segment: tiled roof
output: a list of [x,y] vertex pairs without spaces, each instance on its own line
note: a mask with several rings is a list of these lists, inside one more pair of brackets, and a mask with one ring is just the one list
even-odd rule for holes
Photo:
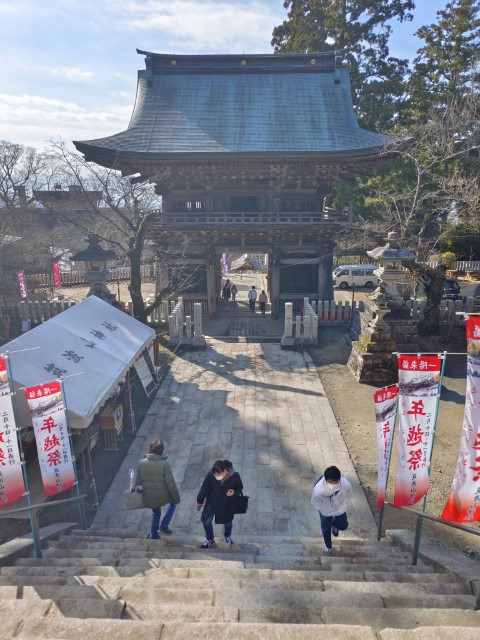
[[139,71],[136,103],[129,126],[125,131],[105,138],[75,143],[79,150],[89,155],[93,152],[129,152],[148,156],[192,153],[239,154],[312,153],[322,155],[359,155],[372,153],[386,142],[383,135],[360,129],[352,107],[348,69],[340,67],[333,54],[245,56],[178,56],[146,53],[146,71]]

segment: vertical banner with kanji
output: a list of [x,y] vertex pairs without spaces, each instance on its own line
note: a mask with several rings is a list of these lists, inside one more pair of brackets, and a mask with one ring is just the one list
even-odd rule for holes
[[5,359],[0,356],[0,507],[5,506],[19,499],[25,495],[25,487],[18,441],[12,400]]
[[460,523],[480,522],[480,317],[470,316],[466,319],[467,343],[467,376],[466,399],[459,454],[455,471],[455,475],[446,505],[441,515],[443,519]]
[[26,284],[25,275],[23,271],[19,271],[21,272],[17,272],[17,279],[19,287],[20,293],[20,297],[24,299],[27,298],[27,288]]
[[53,266],[53,272],[55,288],[60,288],[61,286],[61,276],[60,267],[58,263],[54,263]]
[[379,509],[384,505],[385,499],[388,474],[393,438],[397,409],[397,398],[398,390],[397,385],[393,385],[375,392],[374,397],[376,421],[377,444],[378,450],[378,481],[377,502]]
[[72,487],[75,482],[75,474],[72,457],[62,391],[60,381],[51,382],[27,388],[25,391],[32,418],[37,447],[39,463],[46,496],[56,495]]
[[398,359],[399,380],[398,391],[399,395],[398,410],[398,454],[394,501],[394,506],[409,506],[415,504],[425,496],[430,488],[429,469],[434,436],[442,366],[442,359],[438,356],[416,356],[399,354]]
[[227,255],[228,254],[224,253],[222,255],[221,263],[223,274],[228,274],[228,266]]

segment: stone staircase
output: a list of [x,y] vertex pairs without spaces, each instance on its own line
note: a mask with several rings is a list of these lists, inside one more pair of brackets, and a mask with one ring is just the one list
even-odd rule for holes
[[472,586],[438,565],[429,566],[422,562],[413,568],[409,553],[390,543],[343,536],[336,540],[334,554],[324,553],[320,538],[240,536],[231,547],[218,540],[216,549],[200,550],[198,537],[174,536],[153,542],[137,532],[92,529],[87,531],[73,530],[49,542],[42,559],[21,557],[0,568],[0,638],[35,638],[95,640],[99,638],[162,640],[213,638],[300,640],[320,639],[325,640],[477,640],[480,636],[480,612],[475,612]]

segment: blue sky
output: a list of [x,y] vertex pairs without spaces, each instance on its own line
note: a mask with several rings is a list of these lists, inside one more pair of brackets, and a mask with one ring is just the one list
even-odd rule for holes
[[[0,0],[0,139],[43,148],[50,139],[60,137],[67,141],[97,138],[124,130],[128,124],[135,98],[137,69],[144,68],[144,58],[136,54],[136,48],[164,53],[190,54],[213,53],[271,53],[270,41],[273,28],[287,17],[281,0]],[[447,0],[417,0],[414,23],[393,24],[394,34],[390,44],[391,55],[413,58],[420,42],[412,35],[421,25],[435,23],[437,10],[444,8]]]

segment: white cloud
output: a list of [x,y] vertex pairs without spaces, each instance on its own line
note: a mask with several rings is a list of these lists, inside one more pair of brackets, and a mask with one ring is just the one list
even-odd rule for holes
[[60,137],[68,141],[75,140],[98,138],[117,133],[127,127],[131,113],[131,106],[119,106],[115,104],[86,108],[74,102],[65,102],[36,95],[22,95],[0,94],[0,138],[13,142],[43,148],[48,140]]
[[280,3],[278,8],[272,8],[266,3],[259,0],[252,0],[238,4],[230,2],[179,0],[167,4],[160,0],[149,0],[145,2],[129,2],[122,5],[117,13],[123,12],[123,17],[118,20],[119,26],[126,30],[141,32],[152,42],[158,43],[158,33],[162,34],[161,42],[168,43],[173,52],[204,53],[221,51],[225,53],[240,52],[257,53],[260,45],[264,52],[272,51],[270,43],[273,28],[287,16]]
[[89,81],[93,79],[94,73],[91,71],[83,70],[78,68],[72,67],[61,67],[57,68],[50,68],[49,73],[53,76],[60,76],[67,79],[75,81]]

